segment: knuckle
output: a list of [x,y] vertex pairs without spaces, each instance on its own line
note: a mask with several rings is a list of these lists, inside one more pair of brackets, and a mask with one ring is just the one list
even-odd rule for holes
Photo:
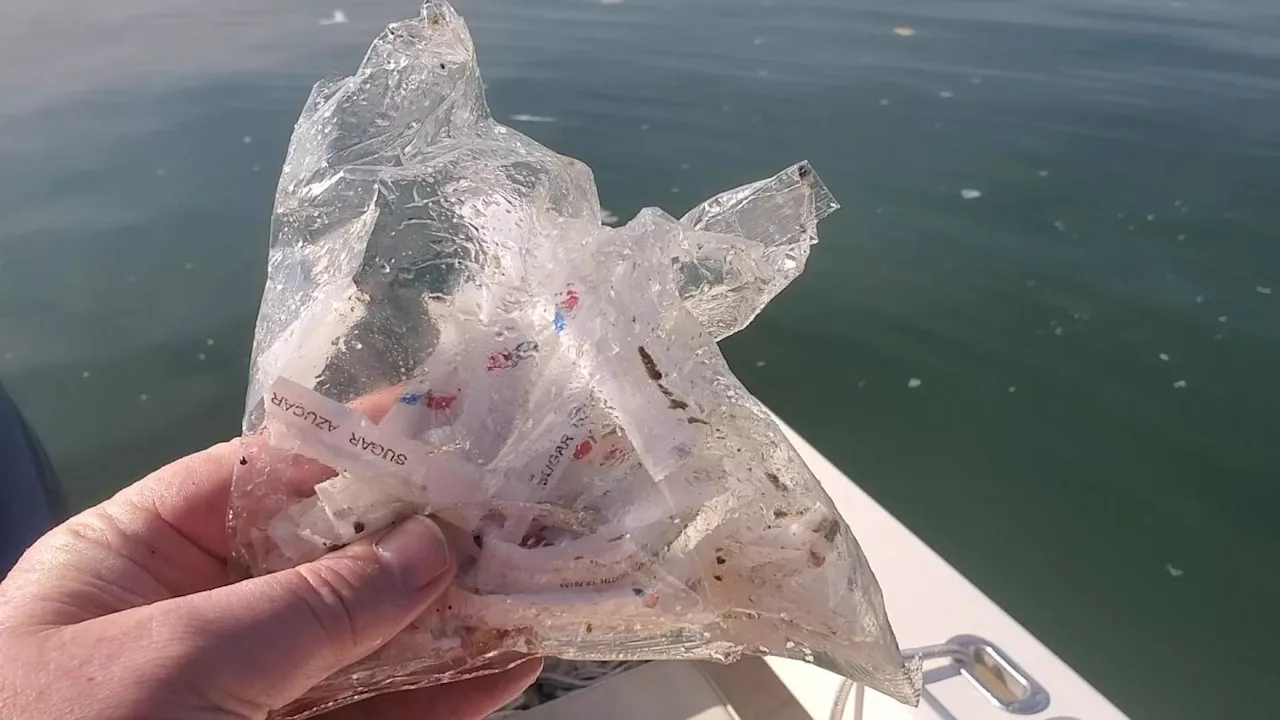
[[296,590],[319,630],[336,650],[344,655],[360,650],[361,639],[358,602],[360,579],[354,571],[338,563],[313,563],[297,567],[298,586]]

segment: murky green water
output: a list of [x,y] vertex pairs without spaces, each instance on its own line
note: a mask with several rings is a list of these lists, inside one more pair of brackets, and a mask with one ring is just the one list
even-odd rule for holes
[[[725,350],[746,384],[933,546],[1134,717],[1264,717],[1280,595],[1275,507],[1280,504],[1280,171],[1280,7],[1266,0],[1067,0],[1017,1],[635,0],[603,5],[589,0],[460,1],[479,46],[493,109],[516,127],[595,168],[605,206],[623,218],[652,203],[678,214],[711,193],[809,157],[846,208],[828,221],[808,272]],[[0,0],[0,374],[42,434],[76,503],[87,504],[166,460],[236,432],[276,174],[299,104],[320,75],[349,72],[383,24],[416,12],[412,1],[372,0],[343,8],[347,23],[320,25],[336,8],[302,0],[134,0],[41,4]]]

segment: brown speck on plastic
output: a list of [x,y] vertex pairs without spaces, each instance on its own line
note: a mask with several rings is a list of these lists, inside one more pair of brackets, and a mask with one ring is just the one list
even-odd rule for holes
[[652,380],[659,381],[663,378],[663,374],[657,367],[653,358],[644,346],[638,346],[638,352],[643,366],[648,377]]

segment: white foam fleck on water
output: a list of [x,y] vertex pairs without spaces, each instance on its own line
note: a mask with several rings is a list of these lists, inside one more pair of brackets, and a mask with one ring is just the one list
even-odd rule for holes
[[677,186],[672,186],[669,188],[669,192],[673,194],[676,194],[680,192],[680,188]]
[[245,135],[244,137],[243,135],[242,142],[245,144],[250,144],[253,142],[253,138],[249,135]]
[[1037,172],[1038,176],[1042,178],[1050,176],[1049,175],[1049,171],[1047,170],[1041,170]]
[[211,346],[215,344],[215,342],[213,338],[206,338],[206,344],[207,346]]
[[1008,388],[1008,392],[1011,393],[1016,393],[1017,388],[1015,387],[1017,386],[1009,386]]
[[1175,566],[1170,563],[1166,563],[1165,568],[1169,575],[1175,578],[1183,577],[1184,572],[1183,570]]
[[1183,241],[1187,238],[1185,234],[1178,234],[1177,236],[1177,240],[1179,241]]
[[907,384],[908,388],[912,389],[920,387],[922,384],[922,380],[919,378],[910,378]]
[[548,116],[518,113],[509,116],[510,120],[518,122],[541,123],[552,123],[557,122],[558,118],[553,116]]
[[83,379],[87,379],[91,377],[91,372],[86,370],[82,372],[82,377]]
[[318,24],[322,26],[345,24],[349,22],[348,18],[343,10],[339,9],[335,9],[330,17],[319,20]]
[[1132,223],[1128,225],[1128,231],[1132,231],[1136,230],[1137,226],[1136,223]]
[[1259,294],[1268,295],[1272,294],[1272,289],[1273,288],[1259,285],[1255,287],[1255,291],[1259,293]]
[[1056,228],[1061,232],[1066,233],[1066,227],[1064,222],[1060,220],[1056,220],[1053,224],[1055,228]]
[[1181,207],[1184,203],[1180,200],[1175,200],[1173,204],[1176,207]]
[[910,27],[901,26],[893,28],[892,32],[901,37],[911,37],[916,35],[917,31]]
[[947,99],[954,97],[954,92],[947,90],[943,90],[938,92],[938,96],[942,98]]
[[977,76],[968,78],[971,84],[978,85],[982,84],[984,78]]
[[1064,330],[1062,326],[1058,326],[1054,327],[1054,333],[1057,337],[1063,335]]
[[963,199],[968,200],[980,198],[983,194],[980,190],[969,188],[960,190],[960,194]]
[[1218,322],[1223,323],[1229,322],[1228,321],[1229,317],[1225,315],[1218,317]]
[[1170,357],[1167,353],[1163,353],[1163,352],[1158,355],[1159,359],[1165,362],[1170,362]]
[[764,38],[758,37],[757,37],[753,39],[753,45],[760,45],[764,43]]
[[255,172],[260,172],[261,170],[261,166],[257,164],[256,164],[252,166],[252,171]]
[[1205,299],[1205,295],[1197,295],[1195,299],[1196,304],[1197,303],[1203,303]]
[[1182,389],[1187,387],[1187,382],[1184,380],[1178,380],[1173,383],[1172,386],[1178,389]]
[[883,98],[879,100],[879,104],[882,106],[887,106],[891,104],[890,100],[886,98]]
[[763,367],[766,365],[766,361],[762,360],[757,360],[756,363],[755,363],[757,367]]
[[692,164],[688,163],[681,163],[680,168],[682,170],[686,171],[690,169]]
[[149,395],[145,393],[138,395],[138,399],[140,402],[144,402],[149,399]]
[[601,213],[601,223],[611,225],[619,221],[619,217],[614,213],[608,209],[602,208]]
[[189,261],[184,264],[184,268],[187,270],[191,270],[195,268],[195,264]]
[[615,5],[622,4],[624,0],[600,0],[600,5]]
[[1154,221],[1156,218],[1155,214],[1149,214],[1145,217],[1147,221]]
[[198,360],[204,361],[207,358],[207,355],[204,353],[199,353],[197,356]]

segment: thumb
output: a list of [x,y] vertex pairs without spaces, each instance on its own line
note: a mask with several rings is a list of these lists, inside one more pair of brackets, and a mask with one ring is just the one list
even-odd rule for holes
[[177,635],[187,637],[194,651],[181,653],[194,667],[187,667],[207,697],[219,699],[226,709],[278,708],[294,700],[325,677],[371,653],[414,620],[447,589],[455,571],[445,540],[438,527],[424,516],[411,517],[375,541],[367,539],[295,568],[151,606],[168,617],[152,618],[163,625],[178,623]]

